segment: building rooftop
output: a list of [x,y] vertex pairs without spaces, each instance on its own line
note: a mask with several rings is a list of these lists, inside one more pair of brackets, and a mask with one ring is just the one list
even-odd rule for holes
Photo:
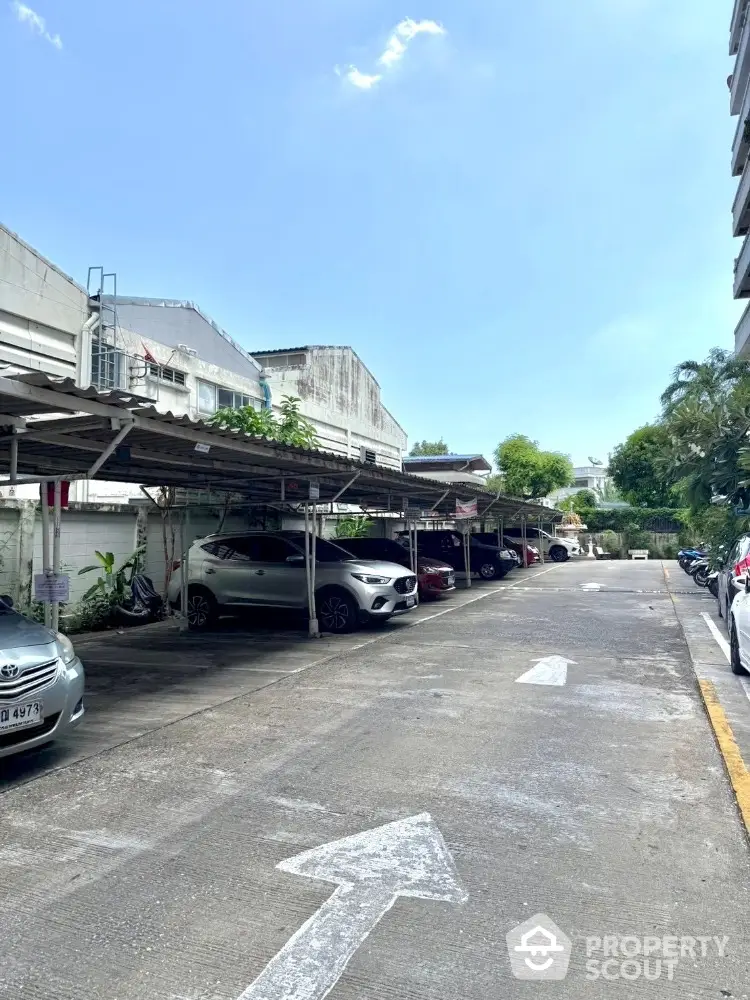
[[449,454],[447,455],[423,456],[404,456],[403,461],[404,466],[412,464],[428,465],[433,464],[447,466],[460,466],[462,470],[481,471],[491,471],[491,466],[481,454],[473,454],[465,455]]
[[[106,303],[116,303],[119,324],[124,328],[170,346],[182,343],[196,350],[201,359],[241,375],[257,380],[262,366],[224,330],[192,301],[161,298],[119,295],[115,298],[106,295],[101,298]],[[205,328],[189,321],[190,312],[201,319],[218,336],[218,340],[205,336]]]

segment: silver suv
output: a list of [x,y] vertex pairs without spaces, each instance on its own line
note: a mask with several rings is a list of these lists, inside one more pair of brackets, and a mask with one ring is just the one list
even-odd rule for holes
[[[208,628],[223,613],[236,613],[241,607],[262,606],[302,611],[307,610],[307,591],[304,556],[304,531],[253,532],[229,535],[211,535],[192,543],[189,554],[187,624],[194,629]],[[417,578],[402,566],[391,562],[354,559],[350,553],[328,541],[318,538],[316,542],[316,597],[318,622],[322,631],[341,633],[353,631],[361,623],[386,620],[394,615],[406,613],[417,605]],[[183,572],[178,568],[170,580],[169,599],[172,607],[179,608]]]
[[83,717],[84,669],[68,637],[55,633],[14,611],[9,597],[0,597],[0,758],[39,746],[55,739],[71,728],[78,725]]

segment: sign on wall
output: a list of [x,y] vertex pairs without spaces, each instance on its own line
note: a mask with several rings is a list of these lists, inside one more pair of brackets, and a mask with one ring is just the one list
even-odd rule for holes
[[44,574],[35,574],[34,579],[34,588],[35,600],[45,603],[69,603],[70,579],[68,575],[48,576]]

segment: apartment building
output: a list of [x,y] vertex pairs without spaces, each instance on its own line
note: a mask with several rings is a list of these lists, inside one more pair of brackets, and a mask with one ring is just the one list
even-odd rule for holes
[[[744,238],[734,265],[734,298],[739,299],[750,298],[750,149],[750,0],[735,0],[730,29],[730,55],[735,57],[734,69],[728,81],[730,93],[730,113],[738,118],[732,148],[731,164],[733,176],[738,177],[738,185],[732,212],[733,235]],[[735,329],[735,352],[739,355],[750,356],[750,304]]]

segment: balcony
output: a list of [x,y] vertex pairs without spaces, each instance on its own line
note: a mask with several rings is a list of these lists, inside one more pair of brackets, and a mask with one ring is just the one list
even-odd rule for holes
[[746,298],[750,297],[750,236],[745,238],[742,248],[738,257],[735,262],[734,293],[734,298]]
[[733,236],[745,236],[750,228],[750,159],[746,165],[739,183],[733,207]]
[[733,142],[732,153],[732,174],[737,177],[742,173],[750,151],[750,127],[746,128],[746,123],[750,117],[750,86],[747,86]]
[[735,330],[735,355],[743,357],[750,357],[750,303],[742,316]]
[[750,19],[746,12],[742,26],[737,57],[735,64],[730,91],[730,110],[732,115],[740,114],[744,97],[750,75]]
[[730,41],[729,56],[736,55],[739,47],[740,39],[749,0],[735,0],[733,13],[730,30]]

